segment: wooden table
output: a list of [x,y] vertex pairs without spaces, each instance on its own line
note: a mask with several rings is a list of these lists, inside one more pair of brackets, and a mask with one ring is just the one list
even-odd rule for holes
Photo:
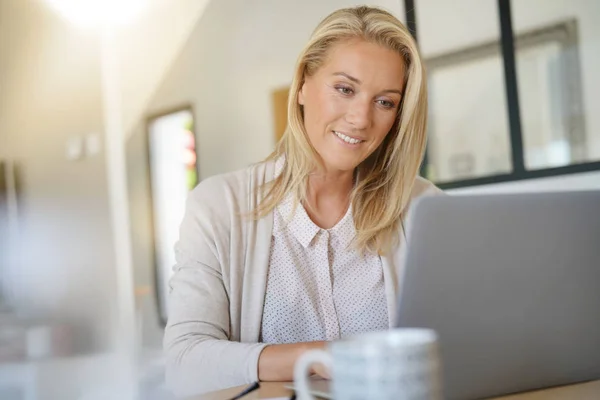
[[[536,391],[496,398],[495,400],[600,400],[600,380],[590,382]],[[291,396],[292,392],[284,387],[290,383],[272,382],[262,382],[259,390],[253,392],[244,397],[243,400],[250,400],[265,399]],[[223,390],[192,398],[191,400],[224,400],[229,399],[242,391],[246,386],[240,386]]]

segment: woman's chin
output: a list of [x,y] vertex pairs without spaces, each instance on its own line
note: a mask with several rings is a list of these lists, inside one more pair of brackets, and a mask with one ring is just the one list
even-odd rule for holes
[[354,171],[359,164],[361,160],[356,157],[333,157],[329,158],[322,158],[327,171],[350,172]]

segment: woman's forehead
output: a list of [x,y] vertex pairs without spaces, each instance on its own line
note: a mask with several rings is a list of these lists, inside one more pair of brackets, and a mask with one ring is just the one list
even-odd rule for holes
[[317,72],[328,76],[333,75],[346,75],[356,79],[361,84],[384,84],[388,86],[396,84],[396,88],[386,87],[386,89],[400,89],[404,79],[406,67],[403,57],[397,52],[375,43],[370,42],[363,40],[350,40],[335,44],[329,49],[325,61]]

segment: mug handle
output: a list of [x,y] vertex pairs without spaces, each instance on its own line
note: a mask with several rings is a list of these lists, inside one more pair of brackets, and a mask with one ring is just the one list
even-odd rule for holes
[[330,354],[324,350],[314,349],[315,350],[310,350],[301,355],[296,362],[294,368],[294,384],[296,391],[297,400],[314,400],[314,397],[310,394],[309,375],[310,368],[313,364],[320,363],[324,365],[329,371],[331,371],[333,360]]

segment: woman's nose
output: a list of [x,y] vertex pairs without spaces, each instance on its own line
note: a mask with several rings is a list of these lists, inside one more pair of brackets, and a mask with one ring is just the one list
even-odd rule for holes
[[366,129],[371,125],[372,111],[372,105],[371,101],[365,101],[356,99],[350,106],[346,115],[346,121],[354,126],[358,130],[362,130]]

